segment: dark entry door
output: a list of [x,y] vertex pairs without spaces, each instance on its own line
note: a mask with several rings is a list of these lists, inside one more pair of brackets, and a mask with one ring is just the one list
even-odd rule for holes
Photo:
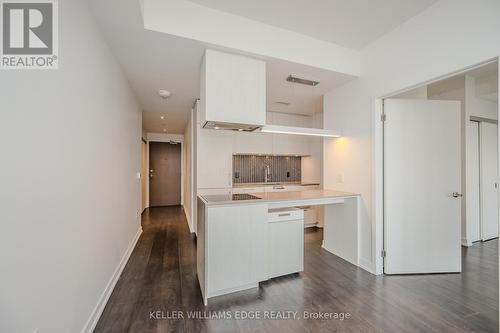
[[175,144],[159,142],[150,142],[149,145],[149,174],[150,180],[149,184],[150,204],[151,207],[158,206],[181,205],[181,144]]

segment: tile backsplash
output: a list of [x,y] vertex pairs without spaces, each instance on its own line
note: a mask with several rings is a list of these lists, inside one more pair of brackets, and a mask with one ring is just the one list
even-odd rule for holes
[[301,156],[286,156],[264,155],[233,155],[233,184],[250,183],[261,183],[265,181],[265,175],[267,167],[269,167],[269,173],[268,182],[301,182]]

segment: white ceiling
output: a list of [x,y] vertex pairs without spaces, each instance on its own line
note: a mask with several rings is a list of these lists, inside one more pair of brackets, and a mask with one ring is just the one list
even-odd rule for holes
[[[112,52],[122,67],[143,111],[143,128],[148,132],[162,132],[164,128],[169,133],[179,134],[184,132],[188,113],[198,95],[199,67],[204,49],[203,45],[189,40],[168,35],[145,30],[143,26],[139,4],[137,0],[91,0],[92,8],[110,47]],[[172,96],[166,100],[159,97],[157,93],[158,89],[165,89],[172,92]],[[160,116],[165,116],[164,120],[160,120]]]
[[[267,81],[267,110],[286,113],[309,115],[323,111],[323,95],[335,87],[353,79],[351,76],[327,71],[311,67],[291,63],[274,59],[266,59]],[[290,75],[321,82],[317,86],[311,86],[288,82],[285,79]],[[285,105],[275,102],[281,102],[290,103],[289,105]]]
[[[90,0],[91,8],[114,55],[122,67],[143,111],[143,129],[148,132],[161,132],[165,129],[167,133],[178,134],[183,133],[187,122],[188,113],[199,94],[199,73],[203,52],[208,46],[199,42],[143,29],[138,0]],[[268,109],[274,111],[303,114],[311,114],[322,111],[322,95],[337,86],[354,78],[350,76],[275,59],[264,59],[267,63],[267,89]],[[284,79],[291,74],[320,81],[319,85],[315,87],[289,83]],[[160,88],[172,91],[172,96],[165,100],[160,98],[157,93]],[[276,104],[276,100],[292,103],[288,106]],[[165,119],[161,120],[162,115]]]
[[195,3],[211,8],[241,16],[323,40],[358,50],[390,31],[436,2],[436,0],[302,0],[190,0]]

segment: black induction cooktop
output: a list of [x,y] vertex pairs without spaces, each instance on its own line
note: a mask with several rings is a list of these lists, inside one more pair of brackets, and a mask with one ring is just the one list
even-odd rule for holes
[[241,194],[232,194],[232,200],[253,200],[262,199],[258,197],[250,194],[243,193]]

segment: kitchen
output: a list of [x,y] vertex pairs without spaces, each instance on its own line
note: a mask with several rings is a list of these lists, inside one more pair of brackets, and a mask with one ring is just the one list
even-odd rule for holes
[[[200,99],[196,101],[192,113],[193,139],[196,143],[196,188],[197,198],[193,197],[192,210],[196,209],[196,220],[190,221],[197,237],[197,257],[198,277],[205,304],[210,298],[238,291],[257,287],[259,282],[283,275],[301,272],[304,268],[304,227],[314,227],[323,229],[323,248],[354,264],[358,265],[358,194],[322,188],[323,139],[334,140],[342,136],[340,131],[322,128],[322,97],[314,90],[321,82],[281,73],[281,85],[286,85],[295,97],[294,102],[303,98],[309,101],[309,114],[286,113],[274,111],[275,103],[268,94],[268,82],[274,82],[266,70],[266,62],[258,59],[207,49],[203,58],[200,82]],[[292,103],[280,100],[280,106]]]

